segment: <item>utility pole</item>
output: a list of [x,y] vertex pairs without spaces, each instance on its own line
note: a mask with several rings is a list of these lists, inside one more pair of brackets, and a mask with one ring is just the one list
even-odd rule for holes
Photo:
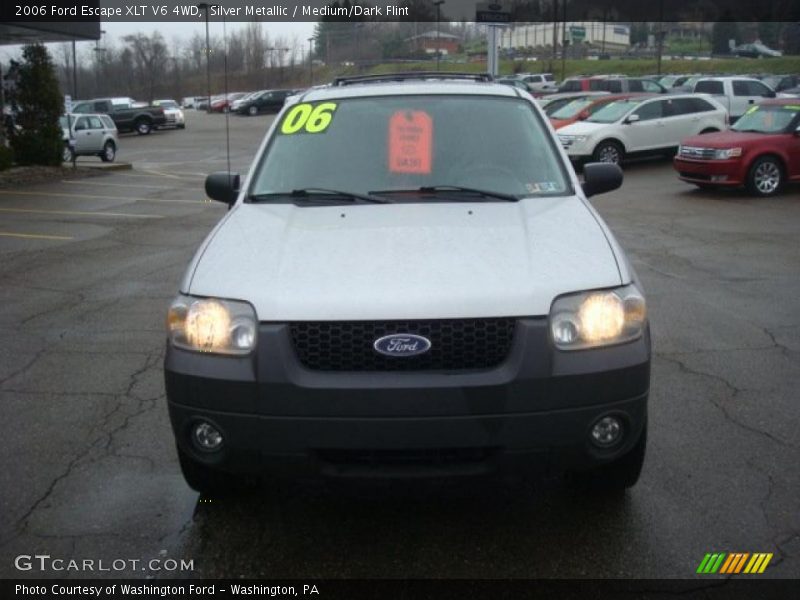
[[441,50],[440,41],[440,17],[441,5],[445,3],[445,0],[438,0],[433,3],[436,8],[436,68],[438,72],[440,65]]
[[72,39],[72,62],[73,94],[73,98],[77,100],[78,96],[77,79],[77,74],[76,51],[76,41]]
[[210,7],[208,3],[203,2],[196,5],[199,9],[204,11],[205,15],[206,43],[205,51],[206,57],[207,92],[207,112],[211,114],[211,97],[210,90],[211,92],[210,75],[210,49],[209,26],[209,13]]
[[[100,96],[99,73],[100,70],[99,65],[100,57],[102,52],[105,52],[106,49],[99,46],[99,38],[96,42],[94,52],[95,50],[95,96]],[[105,30],[100,30],[101,38],[106,33]]]
[[313,87],[313,64],[312,60],[313,54],[313,42],[316,38],[312,36],[308,38],[309,46],[308,58],[309,70],[309,85]]

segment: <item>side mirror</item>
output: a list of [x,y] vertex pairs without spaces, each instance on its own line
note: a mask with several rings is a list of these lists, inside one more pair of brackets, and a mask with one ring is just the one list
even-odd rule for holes
[[240,177],[238,173],[222,172],[217,172],[208,175],[205,182],[205,190],[208,197],[214,200],[222,202],[229,205],[229,207],[233,205],[237,198],[240,186]]
[[610,163],[589,163],[584,166],[584,181],[582,188],[587,198],[599,194],[614,190],[621,186],[623,179],[623,174],[622,169],[618,165]]
[[640,121],[640,115],[636,114],[631,114],[625,119],[625,123],[627,124],[631,124]]
[[577,118],[582,121],[582,120],[586,120],[589,116],[589,113],[585,110],[580,112]]

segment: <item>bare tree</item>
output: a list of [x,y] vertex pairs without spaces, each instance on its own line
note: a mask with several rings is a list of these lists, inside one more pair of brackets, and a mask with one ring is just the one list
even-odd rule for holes
[[123,40],[128,44],[128,48],[131,52],[135,75],[148,101],[152,101],[155,97],[157,82],[162,81],[166,73],[168,54],[168,50],[161,34],[157,30],[150,37],[142,33],[124,36]]

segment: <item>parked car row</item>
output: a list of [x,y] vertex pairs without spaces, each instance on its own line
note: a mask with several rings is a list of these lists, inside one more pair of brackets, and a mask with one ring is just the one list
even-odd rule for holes
[[[231,112],[243,115],[253,116],[264,113],[278,113],[284,105],[286,98],[298,92],[298,90],[290,89],[266,89],[247,93],[243,92],[235,92],[210,97],[210,112]],[[209,100],[205,97],[188,97],[183,99],[183,107],[191,106],[198,110],[209,110]]]
[[145,136],[155,129],[170,128],[184,129],[186,125],[185,115],[180,105],[174,99],[158,99],[149,104],[137,101],[128,97],[107,97],[74,102],[70,113],[63,115],[60,119],[64,144],[63,157],[64,161],[70,161],[79,156],[97,155],[105,162],[114,162],[119,146],[119,132],[134,132]]

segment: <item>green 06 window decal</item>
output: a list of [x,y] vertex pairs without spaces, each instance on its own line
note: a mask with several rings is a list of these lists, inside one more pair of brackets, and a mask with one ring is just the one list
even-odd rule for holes
[[298,104],[292,107],[286,114],[281,124],[280,129],[281,134],[286,135],[291,135],[301,133],[321,133],[325,132],[332,122],[337,106],[337,104],[332,102],[325,102],[316,105],[305,103]]

